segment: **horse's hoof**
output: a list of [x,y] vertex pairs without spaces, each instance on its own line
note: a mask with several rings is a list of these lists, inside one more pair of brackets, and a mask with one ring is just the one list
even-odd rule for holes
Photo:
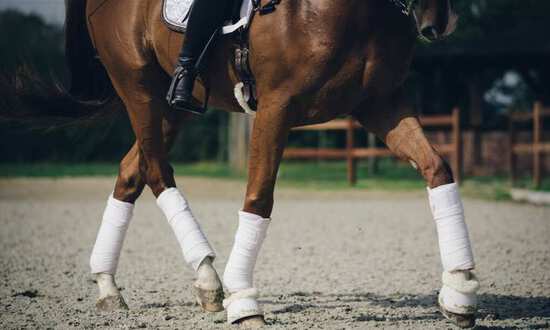
[[98,311],[105,312],[111,312],[116,311],[127,310],[129,309],[126,303],[121,295],[116,295],[118,296],[108,296],[98,299],[96,303],[96,307]]
[[256,329],[264,327],[266,324],[265,320],[263,315],[255,315],[257,316],[246,317],[242,319],[235,321],[234,324],[236,324],[240,326],[240,328],[247,329]]
[[447,311],[440,303],[439,308],[444,317],[452,322],[459,327],[465,329],[472,328],[475,326],[476,322],[476,318],[475,314],[458,314]]
[[445,318],[451,321],[460,328],[470,328],[474,327],[476,322],[477,300],[476,293],[479,289],[480,284],[476,276],[469,271],[458,271],[456,272],[444,272],[442,278],[443,286],[438,296],[438,302],[439,308]]
[[201,288],[194,284],[194,291],[197,303],[206,311],[211,312],[219,312],[225,310],[222,303],[224,298],[224,293],[221,287],[217,289],[211,290]]

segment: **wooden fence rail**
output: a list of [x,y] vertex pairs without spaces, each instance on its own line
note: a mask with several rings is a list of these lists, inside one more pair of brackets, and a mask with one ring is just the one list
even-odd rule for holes
[[[326,123],[295,128],[296,131],[346,131],[346,147],[342,149],[330,148],[287,148],[284,153],[284,159],[347,159],[347,176],[350,184],[355,184],[357,179],[357,161],[361,159],[392,156],[393,154],[386,148],[361,148],[355,147],[354,135],[354,131],[362,126],[353,119],[338,119]],[[421,116],[420,119],[423,127],[451,127],[452,131],[452,143],[435,145],[436,149],[444,156],[450,158],[455,177],[455,181],[460,182],[462,178],[462,138],[460,123],[460,112],[458,108],[454,108],[451,115]]]
[[[543,119],[550,116],[550,109],[545,109],[541,102],[535,102],[532,113],[518,112],[511,112],[509,120],[509,129],[510,145],[509,158],[510,178],[513,185],[517,180],[517,167],[516,165],[518,156],[531,154],[533,158],[533,184],[535,188],[540,188],[543,176],[542,161],[543,154],[550,154],[550,142],[546,142],[542,141],[543,125]],[[516,141],[517,135],[516,123],[524,123],[532,121],[533,133],[532,143],[519,143]]]

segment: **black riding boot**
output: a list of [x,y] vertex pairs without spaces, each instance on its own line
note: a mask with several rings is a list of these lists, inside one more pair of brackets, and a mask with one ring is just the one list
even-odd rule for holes
[[206,110],[201,106],[196,104],[192,96],[195,80],[199,72],[198,64],[203,64],[197,62],[210,39],[223,23],[227,11],[231,9],[232,0],[195,0],[191,10],[186,32],[184,45],[180,54],[173,78],[172,86],[168,94],[167,99],[171,107],[177,110],[181,110],[188,111],[199,114],[203,114]]
[[187,111],[197,114],[202,114],[207,110],[195,102],[192,95],[197,74],[196,63],[196,59],[189,57],[180,57],[178,61],[173,78],[172,86],[167,96],[167,100],[169,104],[173,109]]

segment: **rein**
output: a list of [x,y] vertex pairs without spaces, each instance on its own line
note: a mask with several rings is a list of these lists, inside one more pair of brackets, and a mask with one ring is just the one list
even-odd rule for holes
[[390,2],[399,8],[404,15],[409,16],[411,15],[411,12],[414,16],[414,9],[417,4],[418,0],[389,0]]
[[[403,14],[409,17],[412,16],[417,23],[418,19],[415,12],[415,8],[418,2],[418,0],[389,0],[389,1],[400,9],[402,14]],[[428,43],[432,43],[432,41],[422,35],[418,29],[418,25],[417,27],[417,32],[418,38],[421,42]]]

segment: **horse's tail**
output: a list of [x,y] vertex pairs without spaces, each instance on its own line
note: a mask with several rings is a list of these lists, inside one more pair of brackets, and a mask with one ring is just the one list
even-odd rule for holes
[[65,53],[67,65],[70,73],[71,85],[69,92],[72,96],[80,100],[88,102],[95,102],[99,105],[106,104],[115,96],[114,91],[106,71],[98,59],[88,30],[86,19],[86,0],[66,0],[65,45]]
[[120,103],[105,69],[98,59],[87,27],[86,16],[86,0],[65,0],[66,10],[65,33],[65,55],[70,81],[68,89],[54,79],[45,80],[37,75],[28,68],[19,68],[14,77],[2,79],[1,85],[9,85],[7,89],[1,88],[9,91],[11,85],[11,98],[7,94],[3,107],[8,108],[0,113],[0,119],[16,120],[47,127],[56,126],[61,126],[95,119],[116,113],[116,109],[120,109]]

